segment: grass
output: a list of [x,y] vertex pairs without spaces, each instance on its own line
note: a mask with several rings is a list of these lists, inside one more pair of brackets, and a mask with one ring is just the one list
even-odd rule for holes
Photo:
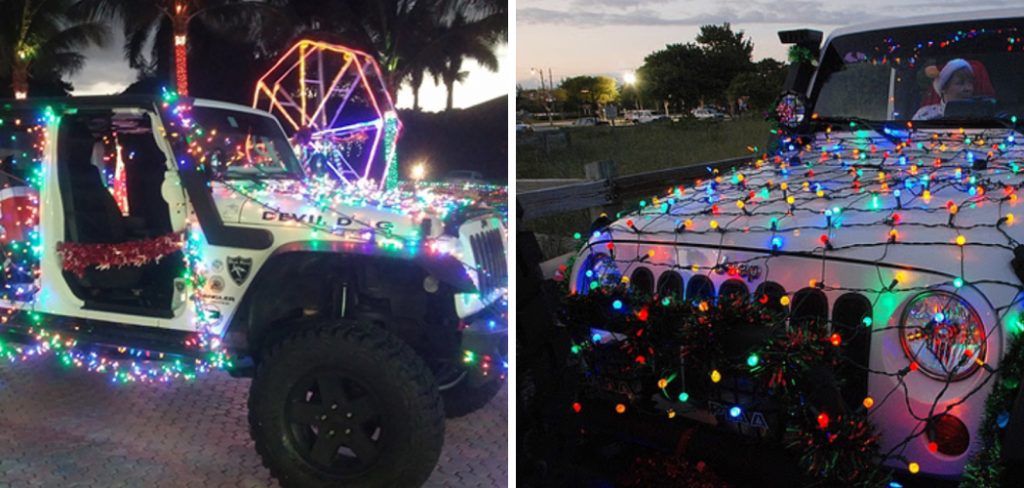
[[[569,129],[571,144],[565,147],[553,148],[546,154],[541,146],[518,145],[516,160],[516,177],[522,179],[547,178],[584,178],[584,164],[608,159],[617,161],[619,176],[661,169],[704,163],[749,154],[748,146],[763,150],[770,134],[771,124],[758,118],[742,118],[723,122],[709,122],[690,120],[646,124],[622,127],[586,127]],[[529,228],[539,234],[549,234],[555,236],[570,236],[575,232],[587,233],[591,222],[588,211],[583,210],[529,221]],[[544,251],[546,255],[551,256],[572,250],[558,246]],[[624,202],[628,208],[631,202]]]
[[669,123],[654,123],[623,127],[595,127],[569,128],[571,143],[568,147],[554,148],[546,154],[541,146],[517,145],[516,178],[584,178],[584,164],[607,159],[618,161],[619,175],[645,172],[653,170],[708,162],[748,154],[748,146],[763,149],[769,135],[770,123],[756,118],[744,118],[718,123],[689,120]]

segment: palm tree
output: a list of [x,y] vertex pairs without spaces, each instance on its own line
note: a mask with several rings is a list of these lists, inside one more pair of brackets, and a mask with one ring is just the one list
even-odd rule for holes
[[443,70],[445,62],[440,49],[441,45],[438,38],[445,34],[445,30],[442,25],[435,23],[428,30],[424,28],[421,44],[422,48],[408,57],[406,61],[408,72],[407,80],[413,95],[413,111],[421,110],[419,93],[427,74],[439,73]]
[[413,74],[415,61],[433,36],[437,24],[443,17],[448,0],[387,0],[365,1],[337,0],[278,0],[274,3],[294,12],[294,37],[310,36],[324,38],[324,34],[351,47],[365,51],[375,56],[381,68],[385,83],[393,99],[401,82],[405,81]]
[[428,67],[423,65],[419,65],[410,69],[409,82],[413,95],[413,111],[420,111],[421,109],[419,102],[419,92],[422,86]]
[[[267,3],[260,1],[236,0],[80,0],[77,7],[93,19],[120,19],[126,40],[124,50],[131,66],[145,74],[151,73],[165,57],[167,41],[173,42],[173,78],[176,90],[183,95],[188,95],[188,54],[190,25],[197,20],[207,29],[226,35],[233,33],[248,39],[258,38],[259,29],[267,25],[266,16],[274,12]],[[153,46],[151,56],[147,57],[144,49],[152,38],[157,39]]]
[[432,67],[431,72],[436,83],[439,77],[447,89],[446,110],[452,110],[454,83],[464,81],[469,72],[462,71],[464,60],[471,59],[476,61],[480,66],[493,72],[499,68],[495,49],[507,31],[507,22],[495,23],[496,17],[489,16],[477,21],[468,21],[465,12],[457,11],[439,39],[437,47],[441,55],[441,63]]
[[78,20],[68,15],[74,0],[8,0],[4,5],[4,14],[0,20],[0,79],[10,80],[15,97],[20,99],[27,98],[31,79],[44,78],[57,81],[64,76],[73,74],[83,67],[85,56],[79,51],[92,44],[104,45],[108,32],[102,24]]

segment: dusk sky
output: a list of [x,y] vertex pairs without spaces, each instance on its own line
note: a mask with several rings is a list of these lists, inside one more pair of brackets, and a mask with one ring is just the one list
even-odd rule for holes
[[[105,49],[91,48],[85,52],[88,58],[82,71],[69,78],[75,88],[74,96],[113,94],[119,92],[136,80],[136,72],[129,67],[123,55],[123,38],[119,28],[114,28],[110,41]],[[453,102],[456,108],[465,108],[507,94],[508,90],[508,80],[512,75],[512,65],[509,61],[507,45],[501,45],[498,49],[499,69],[496,73],[480,68],[478,64],[470,60],[464,63],[463,70],[470,73],[465,83],[455,85]],[[436,86],[428,75],[420,92],[421,105],[425,111],[440,111],[444,109],[447,93],[443,84]],[[410,108],[412,104],[412,94],[407,88],[399,92],[396,103],[399,108]]]
[[518,0],[517,5],[517,46],[516,81],[527,89],[540,86],[540,79],[530,68],[544,68],[546,84],[548,67],[557,86],[560,79],[578,75],[608,75],[621,80],[623,73],[641,67],[645,56],[670,44],[692,42],[699,31],[700,25],[730,22],[735,30],[743,30],[754,43],[754,60],[770,57],[785,61],[787,47],[778,42],[777,31],[786,29],[813,28],[827,33],[839,27],[878,20],[963,11],[1021,6],[1021,0],[958,0],[952,1],[902,0],[860,0],[848,2],[792,0]]

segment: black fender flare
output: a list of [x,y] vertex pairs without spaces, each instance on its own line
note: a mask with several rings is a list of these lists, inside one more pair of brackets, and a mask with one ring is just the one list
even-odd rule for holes
[[[410,261],[435,277],[442,283],[448,284],[461,293],[473,293],[478,291],[476,286],[468,275],[465,264],[452,255],[428,256],[422,252],[418,252]],[[360,245],[352,246],[348,243],[333,241],[295,241],[283,245],[274,251],[268,259],[268,262],[275,257],[290,253],[305,252],[340,254],[351,256],[373,257],[393,259],[403,259],[397,256],[379,252],[375,249]]]
[[[379,252],[371,247],[340,242],[308,241],[298,241],[286,244],[275,250],[259,269],[241,298],[223,335],[225,344],[234,356],[243,358],[254,354],[262,341],[261,328],[277,321],[290,319],[295,317],[255,317],[254,312],[261,301],[260,295],[275,285],[276,278],[287,270],[297,261],[324,267],[325,274],[329,265],[348,262],[354,264],[367,259],[385,259],[397,262],[404,261],[410,266],[418,268],[428,275],[432,276],[458,293],[472,293],[478,292],[463,263],[453,256],[426,256],[419,254],[410,258]],[[255,332],[256,337],[249,337]]]

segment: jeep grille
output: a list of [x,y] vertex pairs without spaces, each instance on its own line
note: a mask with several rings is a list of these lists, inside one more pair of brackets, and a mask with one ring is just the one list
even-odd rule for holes
[[486,294],[498,288],[507,287],[507,265],[505,248],[501,231],[496,228],[473,234],[470,238],[473,253],[479,276],[479,286],[481,294]]

